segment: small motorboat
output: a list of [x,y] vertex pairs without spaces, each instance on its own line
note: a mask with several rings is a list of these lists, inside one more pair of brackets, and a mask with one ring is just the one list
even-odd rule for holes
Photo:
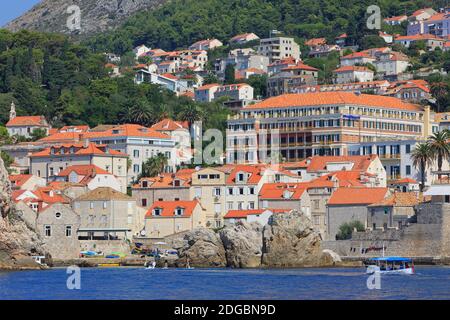
[[415,270],[413,260],[409,258],[399,257],[379,257],[377,258],[373,258],[369,260],[369,265],[367,266],[366,273],[368,274],[372,274],[377,272],[381,274],[407,274],[411,275],[415,273]]

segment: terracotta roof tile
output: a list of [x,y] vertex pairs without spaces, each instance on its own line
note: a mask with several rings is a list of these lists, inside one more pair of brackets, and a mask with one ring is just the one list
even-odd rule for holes
[[100,187],[98,188],[80,196],[74,201],[108,201],[112,200],[123,201],[131,201],[135,200],[131,197],[125,194],[108,187]]
[[334,191],[328,202],[328,205],[367,205],[379,202],[384,199],[388,192],[388,188],[351,188],[341,187]]
[[[181,217],[191,217],[195,209],[199,204],[196,200],[192,201],[158,201],[154,203],[150,209],[146,212],[146,218],[179,217],[175,215],[175,211],[178,207],[184,209],[184,213]],[[157,208],[162,209],[161,216],[153,216],[153,210]]]
[[42,127],[48,126],[44,117],[42,116],[18,116],[14,118],[8,121],[8,122],[5,127],[22,126],[44,126]]
[[269,211],[273,213],[280,213],[289,212],[292,210],[290,209],[257,209],[253,210],[229,210],[227,214],[224,217],[224,219],[237,218],[245,218],[250,215],[259,215],[267,211]]

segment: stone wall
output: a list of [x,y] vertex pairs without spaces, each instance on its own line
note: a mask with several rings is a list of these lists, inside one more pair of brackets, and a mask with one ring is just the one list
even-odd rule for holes
[[121,240],[80,240],[81,251],[89,251],[102,252],[106,255],[110,254],[114,252],[118,252],[128,254],[131,249],[130,245],[127,241]]

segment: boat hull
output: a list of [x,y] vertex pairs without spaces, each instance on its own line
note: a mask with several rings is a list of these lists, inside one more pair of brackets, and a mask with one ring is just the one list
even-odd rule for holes
[[407,274],[411,275],[414,274],[414,268],[410,267],[411,268],[407,268],[392,270],[382,270],[377,266],[368,266],[366,272],[368,274],[373,274],[377,272],[381,274]]

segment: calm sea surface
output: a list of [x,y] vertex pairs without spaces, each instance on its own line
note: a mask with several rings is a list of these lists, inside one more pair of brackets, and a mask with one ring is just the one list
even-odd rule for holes
[[423,267],[419,266],[416,269],[417,275],[381,275],[381,290],[369,290],[366,285],[367,279],[363,268],[329,269],[250,270],[204,269],[184,270],[180,269],[158,270],[148,270],[140,268],[92,269],[81,269],[81,290],[68,290],[66,284],[68,276],[65,269],[56,269],[44,271],[0,272],[0,300],[23,299],[45,300],[62,299],[102,299],[175,300],[191,299],[196,300],[213,299],[235,300],[242,299],[254,300],[263,299],[422,299],[450,299],[450,267]]

